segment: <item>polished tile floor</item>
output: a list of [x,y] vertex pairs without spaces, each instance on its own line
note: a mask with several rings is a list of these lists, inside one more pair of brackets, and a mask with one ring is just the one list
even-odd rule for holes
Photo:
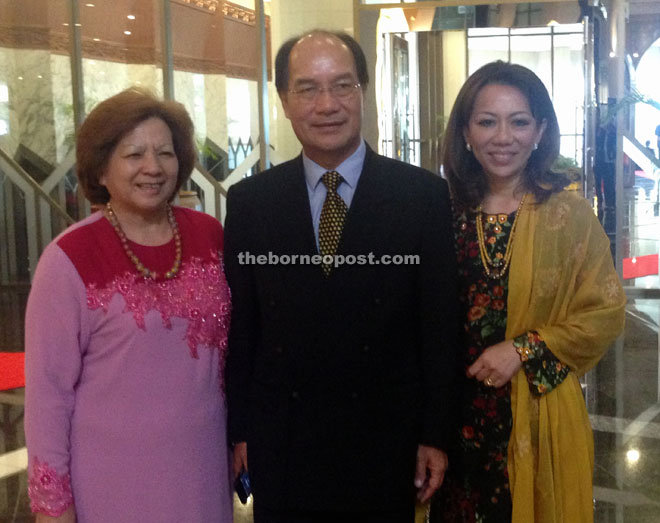
[[[594,495],[596,523],[660,523],[660,347],[658,341],[658,327],[660,320],[660,279],[655,275],[626,281],[625,285],[657,291],[652,300],[646,295],[628,300],[626,333],[600,363],[584,380],[585,395],[594,430],[595,448]],[[0,523],[24,523],[33,521],[27,500],[21,394],[6,394],[0,394]],[[659,205],[633,189],[626,189],[627,203],[624,210],[624,220],[627,255],[636,256],[658,253],[660,245],[660,228]],[[235,500],[235,523],[251,523],[251,504],[243,506]]]
[[[587,378],[587,402],[594,430],[595,450],[595,469],[594,473],[596,521],[600,523],[643,523],[660,522],[660,347],[658,337],[658,328],[660,320],[660,277],[654,275],[625,280],[624,285],[641,289],[640,298],[628,298],[625,335]],[[660,245],[660,205],[647,194],[634,188],[624,191],[624,254],[631,257],[658,254]]]

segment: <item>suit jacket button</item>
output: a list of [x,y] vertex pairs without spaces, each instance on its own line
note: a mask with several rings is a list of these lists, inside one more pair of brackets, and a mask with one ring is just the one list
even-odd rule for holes
[[276,300],[274,298],[270,298],[268,302],[268,305],[272,308],[274,308],[276,305]]
[[297,391],[293,391],[291,394],[291,398],[295,400],[299,399],[299,393]]
[[350,393],[350,398],[354,400],[358,398],[358,393],[354,391]]
[[370,352],[371,349],[369,345],[364,345],[362,349],[362,352],[366,354],[366,353]]
[[376,297],[373,299],[373,303],[378,306],[382,304],[382,301],[380,297]]
[[283,352],[283,347],[281,346],[276,346],[274,349],[274,351],[278,354],[282,354]]

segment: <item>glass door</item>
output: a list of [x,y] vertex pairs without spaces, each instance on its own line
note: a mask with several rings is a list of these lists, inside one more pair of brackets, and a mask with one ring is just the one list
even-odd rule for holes
[[392,136],[393,140],[393,157],[400,160],[408,163],[410,161],[409,146],[409,137],[408,133],[409,127],[409,106],[408,102],[410,97],[409,80],[409,64],[408,43],[404,38],[392,34],[391,39],[392,69],[392,78],[391,82],[392,90],[392,99],[394,103],[393,112],[393,132]]
[[596,369],[600,393],[590,410],[595,437],[597,457],[596,479],[597,521],[637,522],[657,520],[657,505],[660,500],[658,467],[660,460],[660,342],[657,334],[660,321],[660,278],[658,274],[658,255],[660,251],[660,196],[657,191],[660,168],[655,130],[660,120],[660,89],[657,85],[657,70],[660,65],[660,41],[655,41],[626,72],[631,84],[618,101],[610,97],[606,111],[601,111],[601,125],[613,129],[617,157],[615,207],[608,206],[608,197],[602,186],[604,198],[604,225],[615,243],[618,261],[628,300],[625,333]]

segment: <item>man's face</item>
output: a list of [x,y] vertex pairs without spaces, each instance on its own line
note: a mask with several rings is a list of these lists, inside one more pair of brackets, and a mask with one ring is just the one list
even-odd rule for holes
[[[348,93],[334,94],[327,89],[334,88],[338,91],[346,90],[347,85],[357,85],[358,79],[352,53],[340,39],[330,35],[318,34],[304,37],[292,49],[289,60],[288,91],[281,92],[280,96],[285,113],[307,156],[314,161],[327,169],[334,169],[357,149],[361,140],[361,129],[363,106],[363,93],[361,88],[350,89]],[[323,89],[314,96],[304,95],[303,91],[314,92],[317,87]]]

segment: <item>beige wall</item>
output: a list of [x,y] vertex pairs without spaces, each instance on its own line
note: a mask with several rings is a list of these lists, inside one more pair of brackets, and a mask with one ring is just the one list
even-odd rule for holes
[[467,77],[467,59],[466,55],[467,49],[466,44],[467,34],[465,31],[443,31],[443,80],[444,108],[445,126],[457,95]]
[[[226,119],[222,116],[226,114],[227,101],[226,84],[226,78],[224,75],[212,74],[210,75],[205,75],[204,84],[205,89],[204,98],[204,102],[206,117],[206,136],[222,147],[226,147],[228,137]],[[203,137],[198,134],[198,136],[201,140]]]

